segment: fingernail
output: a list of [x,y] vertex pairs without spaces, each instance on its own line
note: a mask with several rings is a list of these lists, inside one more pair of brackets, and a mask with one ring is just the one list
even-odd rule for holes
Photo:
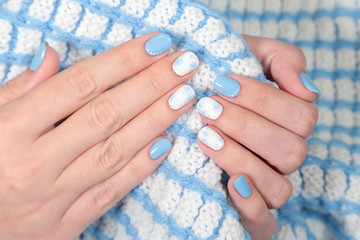
[[251,193],[251,189],[245,177],[244,176],[240,176],[239,178],[234,181],[234,186],[237,191],[242,197],[246,198],[250,197]]
[[29,67],[31,71],[36,71],[38,69],[42,62],[46,52],[46,47],[45,42],[42,42],[38,50],[34,56],[30,64],[30,67]]
[[214,120],[218,118],[221,114],[223,110],[223,106],[213,99],[209,97],[205,97],[201,99],[200,99],[198,103],[197,104],[197,108],[200,113],[201,114],[210,119]]
[[192,87],[191,87],[188,85],[184,85],[175,91],[169,99],[168,101],[169,105],[172,109],[177,110],[183,107],[195,97],[195,92]]
[[219,134],[209,127],[206,126],[200,130],[198,134],[198,138],[206,145],[214,150],[219,150],[223,147],[224,143],[224,141],[222,137]]
[[199,60],[195,53],[191,52],[186,52],[179,56],[173,64],[172,67],[174,72],[179,76],[183,76],[189,73],[199,66]]
[[229,77],[225,76],[219,76],[214,82],[214,87],[216,91],[228,97],[236,97],[238,94],[240,90],[240,84],[235,80]]
[[167,139],[163,138],[154,143],[150,149],[149,153],[151,158],[153,159],[157,159],[163,155],[171,149],[172,145]]
[[163,34],[159,34],[151,38],[147,41],[145,45],[145,49],[148,54],[152,56],[160,54],[170,49],[172,45],[172,41],[170,36],[167,34],[161,33]]
[[321,93],[321,92],[314,83],[308,76],[308,75],[304,73],[300,73],[299,76],[302,83],[309,91],[316,93],[320,95]]

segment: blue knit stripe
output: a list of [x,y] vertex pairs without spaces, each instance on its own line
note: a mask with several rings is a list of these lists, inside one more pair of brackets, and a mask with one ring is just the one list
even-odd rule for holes
[[[297,226],[301,226],[308,231],[306,233],[311,233],[310,229],[304,221],[304,220],[308,219],[312,219],[317,220],[326,225],[328,230],[335,235],[339,239],[343,239],[354,240],[356,239],[350,236],[342,229],[338,227],[340,223],[335,221],[334,218],[330,217],[329,214],[323,214],[317,213],[308,209],[301,209],[301,211],[297,211],[291,210],[291,212],[287,211],[280,210],[278,215],[282,217],[279,223],[288,224],[290,223],[293,227]],[[308,237],[308,239],[318,239],[313,235]]]
[[179,227],[175,220],[171,217],[165,214],[153,203],[148,195],[142,192],[143,191],[138,188],[136,188],[132,191],[131,195],[133,198],[143,204],[143,208],[149,212],[152,213],[153,220],[158,223],[166,225],[169,227],[169,231],[171,235],[178,237],[181,239],[189,239],[189,237],[194,237],[192,238],[196,239],[196,237],[194,233],[191,229],[186,229]]
[[[238,35],[232,31],[229,22],[224,16],[232,20],[239,19],[244,22],[256,20],[263,26],[268,23],[277,23],[288,21],[297,27],[302,20],[311,21],[315,26],[320,20],[325,19],[334,24],[336,40],[323,40],[316,36],[310,40],[301,38],[301,34],[295,39],[283,34],[279,39],[298,46],[315,54],[322,51],[334,54],[334,68],[323,69],[316,66],[317,59],[314,59],[314,69],[309,69],[308,74],[321,87],[326,87],[320,78],[324,78],[326,84],[333,84],[334,93],[331,97],[326,93],[315,102],[321,111],[334,115],[333,122],[323,118],[316,126],[313,136],[308,139],[308,146],[314,148],[306,158],[299,172],[302,181],[301,190],[303,192],[306,180],[301,170],[308,166],[314,165],[323,171],[323,185],[319,186],[324,192],[318,197],[306,198],[301,194],[291,199],[284,207],[277,211],[279,225],[290,225],[293,233],[297,226],[305,230],[307,239],[317,239],[306,221],[308,219],[318,220],[328,228],[333,230],[333,236],[340,239],[356,239],[345,232],[345,226],[341,221],[342,217],[352,214],[360,215],[360,207],[357,200],[349,200],[345,193],[339,200],[331,200],[326,197],[327,184],[333,184],[324,177],[333,170],[340,170],[346,175],[346,187],[345,192],[355,190],[350,188],[350,177],[360,177],[360,165],[355,163],[355,156],[360,156],[360,128],[356,114],[360,113],[359,94],[356,88],[360,79],[360,62],[357,53],[360,49],[360,41],[349,39],[341,39],[340,32],[342,25],[335,23],[340,17],[353,22],[356,27],[360,18],[360,9],[350,9],[343,7],[337,7],[330,10],[320,9],[314,12],[309,12],[301,9],[293,13],[283,11],[279,13],[266,10],[260,13],[245,10],[244,13],[229,9],[222,15],[211,10],[204,4],[194,0],[180,1],[176,14],[169,19],[171,24],[177,21],[184,12],[184,7],[193,6],[202,10],[205,16],[195,31],[200,30],[207,22],[210,16],[225,22],[226,31],[217,40],[223,39],[233,34]],[[43,22],[30,16],[28,12],[33,0],[23,0],[20,13],[12,13],[0,7],[0,18],[16,23],[12,29],[8,52],[0,55],[0,62],[6,63],[5,75],[0,81],[0,85],[8,78],[12,65],[26,66],[33,56],[15,53],[19,27],[38,29],[43,33],[43,37],[67,42],[66,57],[61,63],[61,69],[68,67],[66,63],[70,52],[70,44],[79,49],[91,49],[94,55],[113,47],[104,43],[114,23],[122,23],[133,27],[133,36],[151,31],[160,31],[168,33],[173,37],[174,42],[179,47],[195,51],[203,62],[208,63],[212,71],[218,74],[230,73],[231,69],[227,61],[231,61],[237,58],[241,59],[251,56],[248,52],[242,53],[231,53],[228,57],[220,59],[212,55],[206,47],[200,45],[187,36],[176,35],[166,27],[162,28],[153,27],[146,23],[145,19],[158,4],[159,0],[152,1],[150,7],[145,10],[144,18],[136,18],[124,12],[121,8],[127,1],[121,0],[120,5],[116,7],[111,7],[102,2],[87,0],[74,0],[82,5],[82,11],[74,29],[69,33],[53,25],[61,0],[56,0],[49,21]],[[166,160],[158,171],[165,175],[167,179],[172,179],[179,183],[183,189],[187,189],[200,193],[204,203],[210,201],[218,203],[222,209],[222,216],[210,239],[216,239],[223,224],[225,216],[229,214],[237,218],[237,213],[232,207],[228,206],[226,196],[217,190],[208,188],[201,180],[194,176],[187,176],[173,166]],[[169,228],[171,234],[183,239],[193,238],[198,239],[190,227],[185,229],[178,226],[174,218],[163,213],[157,205],[140,188],[136,188],[129,196],[143,205],[144,209],[152,215],[152,220]],[[105,30],[97,40],[81,37],[75,37],[75,33],[80,25],[86,10],[99,15],[109,17],[109,22]],[[131,216],[122,213],[121,205],[110,210],[105,214],[114,218],[116,222],[124,226],[128,235],[134,239],[139,239],[138,232],[131,222]],[[176,136],[185,137],[191,145],[196,142],[197,133],[192,130],[186,123],[176,123],[167,130]],[[337,61],[340,61],[341,50],[353,51],[356,64],[353,68],[343,69],[337,66]],[[90,236],[99,239],[109,239],[101,230],[99,223],[89,226],[82,236]],[[339,92],[338,86],[344,77],[353,88],[351,94],[356,94],[351,98],[342,99],[343,93]],[[342,123],[335,114],[342,114],[342,111],[353,117],[353,125]],[[350,163],[343,162],[340,153],[334,152],[335,148],[349,155]],[[197,96],[202,97],[212,95],[211,90],[205,91],[195,89]],[[256,78],[265,82],[265,77],[261,74]],[[339,218],[332,216],[331,211],[338,212]],[[322,154],[320,146],[326,152]],[[245,238],[250,239],[247,232]],[[346,135],[343,139],[339,134]],[[284,0],[278,2],[284,5]],[[360,0],[354,0],[359,4]],[[206,160],[204,165],[210,161]],[[224,1],[229,5],[229,1]]]
[[225,14],[231,19],[240,19],[246,21],[254,19],[258,20],[262,22],[270,21],[274,21],[279,22],[285,20],[289,20],[295,23],[299,23],[301,21],[306,20],[310,20],[314,21],[325,18],[335,19],[341,17],[345,17],[351,19],[356,20],[360,19],[360,10],[356,9],[352,10],[347,8],[342,7],[338,7],[331,10],[323,9],[317,9],[314,13],[303,10],[297,11],[299,12],[294,13],[283,11],[279,13],[271,11],[265,11],[260,14],[256,12],[248,11],[241,13],[236,10],[229,9]]
[[[219,61],[217,57],[213,56],[206,48],[193,41],[191,38],[177,35],[173,33],[166,29],[156,29],[157,31],[161,31],[169,33],[172,35],[173,41],[174,43],[183,48],[191,50],[197,52],[198,56],[206,62],[210,64],[213,69],[217,70],[217,74],[222,74],[231,73],[230,68],[225,60],[220,68],[218,64]],[[102,42],[99,46],[99,42],[96,40],[88,39],[84,37],[76,37],[71,34],[73,33],[65,33],[60,29],[54,26],[51,27],[56,30],[56,34],[51,33],[54,31],[44,31],[44,26],[47,24],[40,21],[29,16],[26,16],[26,20],[30,20],[34,25],[31,27],[43,30],[46,36],[60,41],[64,39],[68,39],[72,35],[72,41],[75,46],[81,46],[89,49],[100,48],[100,52],[108,49],[112,47]],[[156,30],[153,27],[148,25],[144,22],[137,21],[136,24],[133,22],[132,17],[128,15],[120,10],[120,14],[113,9],[109,7],[106,10],[106,14],[117,16],[121,16],[127,20],[124,20],[125,24],[133,26],[136,32],[145,33],[142,29],[147,29],[147,31],[152,29]],[[96,3],[94,3],[87,8],[92,12],[101,15],[105,14],[104,9],[98,9]],[[13,13],[7,13],[11,15],[6,18],[16,22],[17,14]],[[236,56],[241,59],[247,57],[252,55],[245,55],[242,53],[237,53]],[[265,81],[265,77],[262,75],[255,77],[261,81]],[[24,18],[24,22],[19,25],[27,26],[25,19]],[[86,1],[78,0],[78,2],[86,3]],[[229,60],[233,58],[235,56],[230,56]],[[220,69],[224,68],[225,72]],[[81,21],[78,21],[78,26]],[[83,10],[81,17],[84,13]],[[0,61],[2,61],[1,57]],[[230,28],[229,26],[226,27]]]

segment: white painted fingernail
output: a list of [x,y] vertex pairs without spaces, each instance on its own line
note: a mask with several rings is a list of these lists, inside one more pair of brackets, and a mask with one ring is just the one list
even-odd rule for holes
[[177,75],[182,76],[183,76],[189,73],[199,66],[199,60],[195,54],[196,53],[190,52],[186,52],[184,53],[176,59],[172,66],[173,70]]
[[206,117],[213,120],[217,119],[221,114],[223,110],[223,106],[213,99],[209,97],[205,97],[201,99],[200,99],[198,103],[197,104],[197,108],[200,113]]
[[191,87],[188,85],[184,85],[175,91],[169,99],[168,101],[169,105],[172,109],[177,110],[183,107],[195,97],[195,92],[192,87]]
[[224,141],[222,137],[216,132],[210,128],[206,126],[200,130],[198,134],[198,138],[206,145],[214,150],[219,150],[223,147],[224,143]]

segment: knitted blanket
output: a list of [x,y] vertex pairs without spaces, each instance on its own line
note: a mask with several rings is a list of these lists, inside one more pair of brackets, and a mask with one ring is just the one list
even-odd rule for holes
[[[187,49],[196,52],[201,61],[199,72],[188,83],[194,87],[198,99],[213,94],[213,82],[217,76],[233,72],[266,81],[258,62],[248,50],[242,38],[235,31],[280,39],[301,47],[307,58],[309,75],[321,90],[323,95],[316,101],[320,111],[319,121],[312,136],[308,139],[309,154],[300,169],[288,177],[294,185],[293,196],[285,206],[273,212],[277,219],[279,227],[273,239],[360,239],[360,116],[359,111],[360,85],[359,76],[360,54],[360,0],[202,0],[205,4],[192,0],[23,0],[0,0],[0,80],[1,84],[17,75],[27,67],[41,42],[45,40],[59,52],[62,70],[77,62],[144,33],[158,31],[170,34],[174,43],[173,51]],[[196,143],[196,135],[203,125],[196,109],[192,108],[163,134],[173,142],[173,150],[157,171],[102,217],[93,223],[79,238],[84,239],[230,239],[251,239],[239,222],[239,217],[228,199],[225,186],[226,174],[201,152]]]

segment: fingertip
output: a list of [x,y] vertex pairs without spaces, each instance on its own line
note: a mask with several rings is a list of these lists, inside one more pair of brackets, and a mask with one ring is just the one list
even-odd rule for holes
[[238,194],[245,199],[250,197],[252,192],[248,181],[245,177],[244,175],[240,175],[237,179],[234,180],[233,185]]
[[188,110],[194,103],[196,94],[194,89],[189,85],[185,84],[182,84],[171,91],[170,92],[170,96],[168,99],[168,104],[171,109],[175,111],[177,111],[181,109],[185,109]]
[[33,80],[31,81],[33,85],[36,85],[44,81],[59,72],[60,61],[59,58],[58,54],[55,49],[51,47],[48,43],[44,42],[45,43],[42,43],[39,49],[35,55],[34,56],[29,68],[31,73],[29,77]]
[[311,102],[315,101],[319,97],[321,93],[319,89],[306,73],[305,67],[306,63],[305,58],[302,53],[290,55],[292,54],[288,53],[283,55],[278,55],[272,60],[271,67],[271,75],[272,79],[276,82],[280,89],[288,93],[306,101]]
[[244,226],[248,231],[253,239],[267,239],[272,236],[276,229],[276,221],[273,215],[269,211],[263,199],[254,186],[251,181],[246,175],[242,174],[238,174],[230,177],[228,185],[229,194],[237,211],[239,212],[242,222]]
[[[310,85],[303,85],[300,74],[306,72],[306,57],[301,48],[278,40],[266,38],[243,35],[250,49],[260,61],[268,78],[276,82],[280,89],[301,99],[311,102],[315,101],[319,96],[319,92],[315,84],[309,83]],[[312,85],[311,88],[306,87]]]
[[311,92],[317,94],[317,98],[318,97],[321,95],[321,91],[320,90],[311,79],[306,73],[302,72],[299,75],[300,80],[305,88]]
[[44,63],[46,63],[49,73],[54,74],[58,72],[59,72],[60,65],[60,61],[59,56],[56,50],[48,44],[46,46],[46,50],[47,52],[45,56]]
[[170,152],[172,146],[171,142],[167,139],[166,138],[158,137],[150,143],[149,155],[151,159],[161,161],[165,159]]
[[147,54],[151,56],[155,56],[169,51],[172,46],[173,43],[171,37],[167,34],[166,33],[154,32],[155,33],[150,33],[145,43],[144,47]]

